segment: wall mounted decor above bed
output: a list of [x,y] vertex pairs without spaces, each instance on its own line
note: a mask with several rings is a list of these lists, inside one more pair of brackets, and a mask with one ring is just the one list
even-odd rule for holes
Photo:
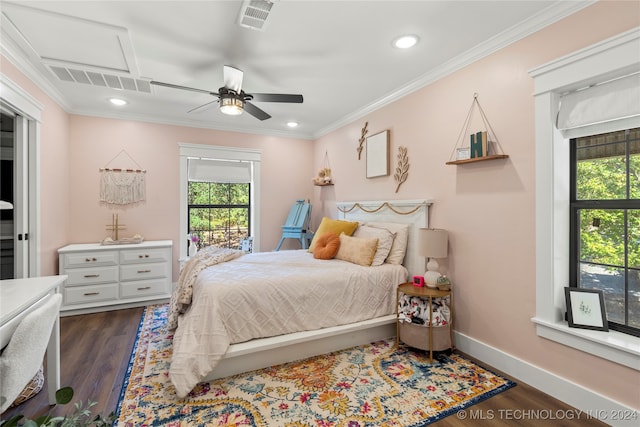
[[366,178],[372,178],[389,175],[389,147],[390,143],[389,138],[389,130],[385,130],[366,138]]
[[398,149],[397,162],[396,171],[394,175],[394,178],[397,183],[395,192],[397,193],[401,185],[407,180],[408,176],[409,165],[409,161],[407,153],[407,147],[400,146]]
[[361,154],[364,148],[364,144],[366,139],[365,137],[368,132],[367,126],[368,128],[368,122],[365,122],[365,124],[361,131],[361,137],[359,138],[359,142],[357,150],[358,154],[358,160],[362,159],[361,158]]

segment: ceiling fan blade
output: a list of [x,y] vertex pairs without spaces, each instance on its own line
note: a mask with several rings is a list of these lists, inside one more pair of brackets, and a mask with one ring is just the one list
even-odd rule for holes
[[295,94],[279,94],[257,93],[252,93],[250,94],[253,98],[253,101],[264,102],[270,102],[293,103],[303,103],[303,96]]
[[267,113],[254,105],[252,103],[245,101],[244,108],[245,111],[258,119],[262,121],[271,118],[271,116]]
[[219,102],[219,100],[216,100],[205,103],[186,112],[188,113],[191,113],[203,110],[211,105]]
[[150,84],[154,85],[183,90],[193,91],[195,92],[204,93],[216,96],[218,96],[218,93],[209,91],[207,90],[194,88],[183,86],[167,83],[156,81],[151,81]]
[[225,65],[223,69],[224,81],[224,87],[225,87],[234,91],[237,93],[240,93],[242,87],[243,77],[243,71],[240,70],[231,66]]

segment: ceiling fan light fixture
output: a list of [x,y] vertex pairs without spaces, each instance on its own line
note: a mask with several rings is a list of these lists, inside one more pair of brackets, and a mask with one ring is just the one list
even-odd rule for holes
[[244,106],[244,102],[242,99],[234,97],[222,97],[220,100],[220,111],[225,114],[230,115],[238,115],[242,114]]

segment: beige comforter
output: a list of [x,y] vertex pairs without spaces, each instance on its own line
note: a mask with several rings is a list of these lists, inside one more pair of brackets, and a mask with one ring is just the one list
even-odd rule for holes
[[254,339],[357,322],[395,313],[395,287],[407,279],[407,271],[403,266],[386,264],[376,267],[364,267],[341,260],[318,260],[305,250],[248,254],[232,260],[214,265],[200,272],[193,287],[193,301],[184,314],[180,315],[173,340],[173,354],[169,375],[179,397],[183,397],[200,381],[213,371],[226,352],[229,345]]

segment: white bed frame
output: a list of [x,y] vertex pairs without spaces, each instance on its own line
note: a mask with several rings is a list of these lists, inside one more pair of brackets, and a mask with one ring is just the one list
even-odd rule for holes
[[[396,334],[396,319],[394,314],[350,324],[311,331],[300,332],[229,345],[229,349],[214,371],[206,377],[206,381],[266,367],[302,359],[316,355],[323,354],[392,337]],[[338,219],[363,222],[389,222],[409,224],[409,238],[404,263],[409,272],[409,276],[423,274],[425,270],[425,258],[419,255],[417,248],[418,229],[428,227],[428,211],[432,202],[427,200],[398,200],[394,201],[376,201],[340,202],[336,203]]]

